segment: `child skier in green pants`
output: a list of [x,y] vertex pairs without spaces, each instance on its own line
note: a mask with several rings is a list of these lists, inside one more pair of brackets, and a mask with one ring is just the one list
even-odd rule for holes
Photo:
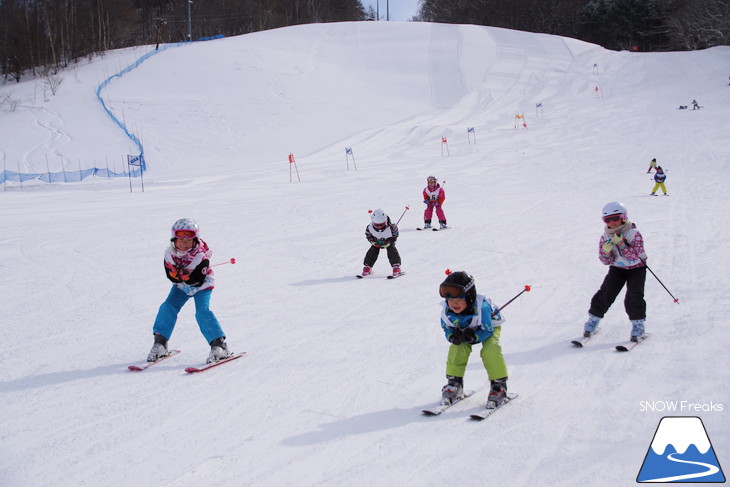
[[441,326],[450,345],[448,353],[446,371],[447,383],[442,390],[442,404],[448,405],[463,397],[463,378],[473,345],[482,343],[480,355],[491,382],[488,404],[492,402],[495,407],[505,400],[507,389],[507,369],[499,341],[503,319],[499,313],[492,318],[494,311],[490,300],[476,293],[474,278],[465,272],[454,272],[449,274],[440,286],[440,296],[444,299],[441,317]]

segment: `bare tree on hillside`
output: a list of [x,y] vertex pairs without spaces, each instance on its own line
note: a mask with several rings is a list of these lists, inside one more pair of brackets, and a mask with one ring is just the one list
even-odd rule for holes
[[677,48],[689,50],[702,49],[718,45],[727,45],[730,41],[730,3],[726,0],[704,0],[688,2],[683,8],[679,10],[677,15],[668,20],[668,30],[671,38],[677,46]]

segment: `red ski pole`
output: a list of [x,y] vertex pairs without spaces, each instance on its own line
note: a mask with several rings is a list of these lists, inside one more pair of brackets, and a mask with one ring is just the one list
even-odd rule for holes
[[491,316],[493,318],[503,309],[516,299],[525,292],[529,292],[531,289],[530,285],[525,285],[523,290],[511,299],[506,303],[494,311]]
[[403,213],[400,217],[396,223],[397,226],[398,224],[401,220],[405,214],[409,209],[409,206],[405,206],[405,209]]
[[234,264],[236,263],[236,259],[235,258],[231,258],[230,260],[224,262],[216,263],[218,264],[213,264],[208,267],[211,267],[218,266],[226,264]]

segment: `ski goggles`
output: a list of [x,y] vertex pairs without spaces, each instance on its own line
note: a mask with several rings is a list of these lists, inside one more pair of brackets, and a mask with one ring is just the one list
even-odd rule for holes
[[622,219],[622,215],[618,214],[616,215],[610,215],[603,217],[603,222],[608,223],[612,222],[621,221]]
[[181,239],[190,240],[195,238],[195,232],[191,230],[176,230],[174,234],[176,238]]
[[386,228],[387,224],[388,223],[373,223],[373,228],[377,229],[378,230],[383,230]]
[[440,296],[446,300],[457,299],[466,299],[465,290],[462,286],[457,286],[448,284],[446,285],[442,284],[439,289]]

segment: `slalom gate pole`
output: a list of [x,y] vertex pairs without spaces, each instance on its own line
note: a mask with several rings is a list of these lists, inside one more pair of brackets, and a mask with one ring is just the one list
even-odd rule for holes
[[230,260],[222,262],[215,264],[209,265],[209,267],[220,266],[220,265],[229,264],[234,264],[236,263],[236,259],[235,258],[231,258]]
[[523,290],[503,305],[499,307],[492,313],[491,317],[494,318],[498,313],[521,295],[526,292],[528,292],[532,289],[530,285],[525,285]]
[[400,217],[396,223],[397,226],[398,224],[401,220],[405,214],[409,209],[409,206],[405,206],[405,209],[403,213]]

